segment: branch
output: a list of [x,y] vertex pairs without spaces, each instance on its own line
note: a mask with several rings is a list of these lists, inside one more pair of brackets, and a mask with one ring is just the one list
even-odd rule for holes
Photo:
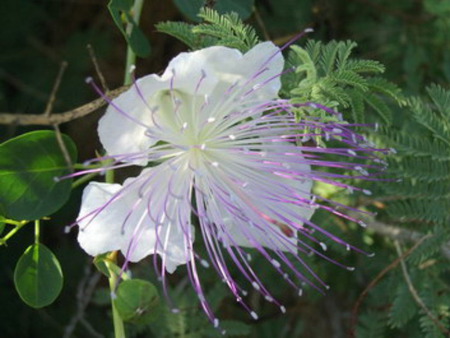
[[[401,259],[400,262],[404,278],[408,286],[408,288],[413,298],[416,302],[439,329],[445,336],[450,336],[450,331],[446,329],[444,325],[438,320],[428,308],[420,297],[416,289],[413,284],[408,272],[406,265],[403,259]],[[403,253],[400,246],[398,241],[394,241],[395,246],[399,257],[402,257]]]
[[[361,214],[353,213],[349,213],[350,216],[360,219],[366,224],[368,229],[370,229],[374,231],[378,234],[385,236],[393,240],[397,240],[401,242],[408,242],[415,243],[422,239],[426,235],[420,232],[401,228],[383,223],[367,217],[361,217]],[[450,260],[450,241],[441,246],[441,254],[445,257]]]
[[[0,125],[7,125],[11,124],[22,125],[41,125],[46,126],[57,125],[71,121],[85,116],[93,112],[107,103],[104,99],[100,98],[74,109],[62,113],[47,115],[49,114],[24,114],[4,113],[0,113]],[[130,87],[128,86],[123,86],[107,92],[106,95],[112,99],[118,96]]]

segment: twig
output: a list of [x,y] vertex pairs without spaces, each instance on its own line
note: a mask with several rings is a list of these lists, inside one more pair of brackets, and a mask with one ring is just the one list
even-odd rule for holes
[[56,94],[60,86],[62,78],[66,68],[67,68],[67,63],[68,62],[64,61],[61,64],[60,69],[59,71],[52,90],[45,109],[43,114],[46,116],[50,116],[54,103],[56,99]]
[[[52,112],[54,103],[56,99],[56,95],[60,86],[62,78],[67,67],[67,61],[62,61],[60,68],[50,95],[45,109],[43,114],[46,118],[50,117]],[[58,124],[54,122],[53,127],[55,130],[56,138],[59,146],[63,154],[65,160],[69,168],[73,168],[73,163],[72,163],[70,155],[64,142]]]
[[[107,103],[103,98],[100,98],[76,108],[62,113],[54,114],[47,116],[43,114],[24,114],[4,113],[0,113],[0,124],[7,125],[11,124],[22,125],[39,125],[50,126],[56,124],[66,123],[85,116],[93,112]],[[119,95],[129,88],[129,86],[123,86],[107,92],[106,95],[112,99]]]
[[94,65],[96,72],[100,80],[101,85],[104,91],[108,93],[109,89],[107,85],[104,77],[101,71],[94,51],[92,46],[89,44],[88,43],[87,48],[89,53],[92,61]]
[[[368,218],[356,213],[349,213],[349,216],[360,219],[366,224],[368,229],[370,229],[374,231],[378,234],[385,236],[393,240],[398,240],[401,242],[417,242],[423,238],[424,234],[420,232],[406,229],[390,225]],[[450,260],[450,241],[441,246],[441,254],[445,257]]]
[[[403,274],[405,280],[409,290],[413,298],[426,314],[434,323],[438,327],[441,332],[447,336],[450,336],[450,330],[447,330],[444,326],[433,314],[428,308],[420,297],[417,291],[414,286],[407,270],[406,263],[405,265],[404,259],[401,259],[400,262]],[[400,245],[398,241],[394,241],[394,244],[399,257],[402,257],[402,251]]]
[[94,292],[96,286],[100,279],[101,275],[98,271],[91,273],[91,264],[86,265],[83,278],[80,281],[77,288],[77,309],[75,313],[72,317],[68,324],[65,328],[63,337],[67,338],[71,337],[76,327],[79,322],[95,337],[104,337],[95,331],[89,323],[85,320],[84,315],[86,309],[91,299]]
[[352,320],[350,332],[350,337],[356,337],[356,328],[358,320],[358,316],[360,307],[363,301],[368,294],[370,290],[374,288],[379,282],[387,273],[395,268],[401,261],[407,257],[419,247],[424,241],[433,236],[430,234],[424,236],[418,241],[408,250],[390,264],[385,268],[375,277],[363,291],[358,298],[352,311]]
[[56,138],[62,152],[67,165],[72,171],[73,169],[73,165],[72,160],[65,144],[60,131],[58,124],[54,124],[53,126],[55,130]]

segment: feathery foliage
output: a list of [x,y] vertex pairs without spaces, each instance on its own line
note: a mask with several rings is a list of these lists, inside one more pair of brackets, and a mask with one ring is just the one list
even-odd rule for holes
[[344,42],[332,41],[326,44],[312,40],[307,43],[305,49],[298,46],[292,46],[288,59],[288,67],[295,67],[295,73],[286,74],[285,79],[284,95],[292,96],[295,102],[316,102],[320,103],[344,113],[346,119],[360,123],[365,123],[368,107],[372,108],[386,125],[392,121],[392,113],[386,99],[392,99],[401,105],[404,101],[400,89],[394,84],[377,75],[384,73],[384,66],[379,62],[372,60],[361,60],[350,58],[353,49],[357,46],[355,42],[348,41]]
[[421,220],[431,224],[447,225],[450,220],[450,107],[450,91],[446,91],[441,87],[433,85],[426,89],[430,99],[411,98],[407,101],[411,112],[411,118],[397,130],[386,131],[385,136],[389,145],[397,149],[398,154],[389,160],[392,174],[402,180],[397,183],[385,184],[385,191],[391,196],[395,196],[396,200],[389,204],[388,212],[393,219],[414,221]]
[[244,24],[237,13],[232,12],[228,14],[221,15],[215,10],[208,8],[202,8],[198,16],[204,20],[201,24],[194,25],[181,22],[164,22],[156,25],[158,31],[171,35],[185,43],[193,50],[199,49],[211,46],[220,45],[238,49],[243,52],[248,51],[260,41],[255,31],[251,26]]
[[[423,303],[435,319],[433,320],[414,298],[403,271],[398,271],[390,277],[390,291],[385,302],[390,303],[387,330],[408,332],[408,337],[444,337],[444,334],[435,321],[439,321],[443,327],[449,327],[450,319],[449,305],[450,301],[450,290],[448,279],[450,248],[448,244],[450,240],[450,107],[450,92],[435,84],[427,88],[428,97],[424,98],[415,97],[407,100],[407,110],[401,113],[390,129],[382,128],[383,140],[386,145],[397,149],[397,154],[389,159],[390,174],[400,179],[399,183],[390,182],[383,185],[385,196],[384,208],[386,212],[384,216],[389,223],[404,227],[413,225],[417,234],[422,233],[429,236],[404,262],[412,284]],[[372,308],[381,306],[372,302]]]

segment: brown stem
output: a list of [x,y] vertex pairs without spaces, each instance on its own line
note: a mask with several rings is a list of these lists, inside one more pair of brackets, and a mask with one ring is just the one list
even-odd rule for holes
[[[104,99],[100,98],[91,102],[71,110],[62,113],[54,114],[47,116],[44,114],[24,114],[4,113],[0,113],[0,124],[7,125],[11,124],[22,125],[37,125],[48,126],[70,122],[71,121],[85,116],[93,112],[107,103]],[[109,91],[105,94],[111,99],[115,98],[129,88],[129,86],[122,86],[122,87]]]

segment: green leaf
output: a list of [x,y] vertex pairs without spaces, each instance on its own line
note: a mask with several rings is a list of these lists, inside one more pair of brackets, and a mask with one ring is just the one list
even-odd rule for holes
[[[56,133],[52,131],[34,131],[12,139],[0,145],[0,213],[9,218],[19,220],[34,220],[51,214],[58,210],[68,199],[71,191],[71,179],[55,182],[55,178],[71,173],[56,138]],[[72,161],[76,160],[76,148],[73,142],[68,136],[61,135]]]
[[368,311],[359,317],[359,321],[356,332],[356,338],[381,338],[385,337],[385,327],[386,321],[385,314],[377,312],[372,311]]
[[[150,44],[144,33],[140,29],[138,25],[134,20],[132,14],[131,15],[134,1],[128,0],[111,0],[108,4],[108,8],[113,19],[116,25],[123,35],[127,42],[130,47],[137,56],[142,57],[146,57],[150,54],[151,50]],[[127,32],[125,28],[129,22],[133,25],[131,32]]]
[[[109,253],[105,253],[97,256],[94,258],[93,262],[98,271],[105,275],[106,277],[111,278],[110,273],[108,269],[108,266],[106,262]],[[120,270],[120,268],[116,265],[118,269],[119,272]],[[111,264],[115,265],[114,263],[110,262]]]
[[158,313],[157,308],[159,304],[159,296],[154,285],[148,281],[136,279],[123,281],[118,287],[114,303],[119,314],[124,321],[131,322],[137,324],[145,324],[153,320]]
[[41,244],[33,244],[26,250],[17,263],[14,274],[14,281],[17,292],[23,301],[30,306],[36,308],[40,308],[51,304],[58,296],[61,291],[63,284],[63,276],[60,264],[55,256],[48,248]]
[[406,285],[400,284],[397,291],[396,290],[396,295],[389,314],[389,323],[391,327],[396,328],[400,328],[404,326],[417,312],[417,306],[408,289]]
[[374,94],[369,94],[364,97],[365,102],[370,106],[377,112],[379,117],[388,125],[391,124],[392,120],[392,114],[390,109],[384,101],[379,97]]
[[184,43],[193,50],[198,49],[199,42],[199,38],[196,34],[192,32],[193,25],[182,22],[162,22],[155,25],[158,31],[164,33],[168,34],[176,38]]

